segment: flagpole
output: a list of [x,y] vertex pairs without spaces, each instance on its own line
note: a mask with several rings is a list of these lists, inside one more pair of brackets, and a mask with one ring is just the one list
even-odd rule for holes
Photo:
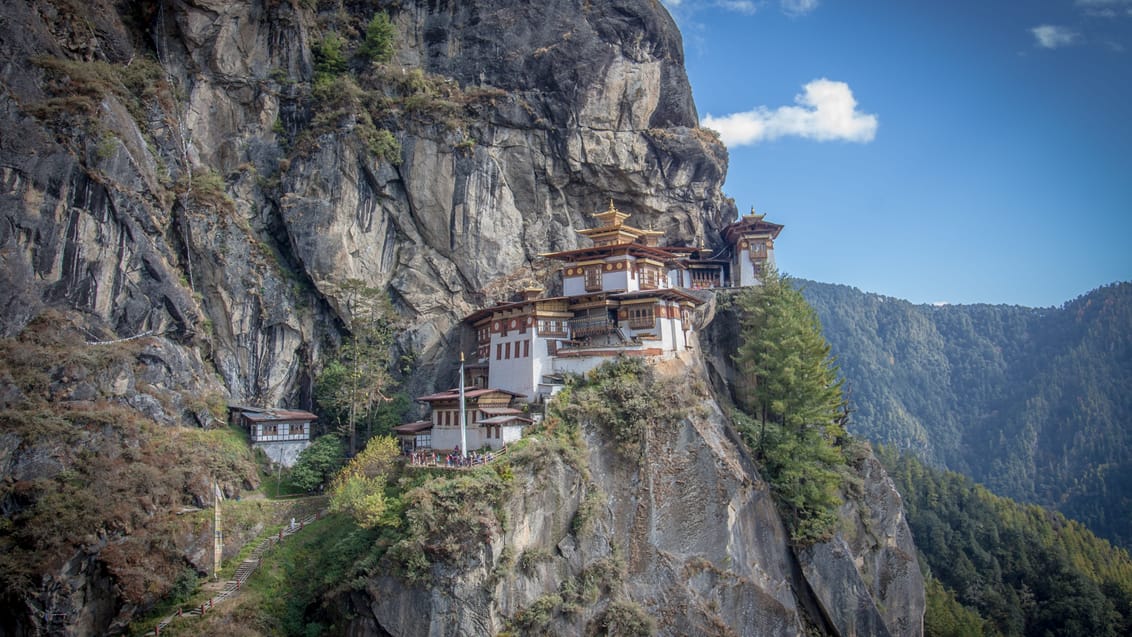
[[462,457],[467,457],[466,418],[465,395],[465,386],[464,353],[461,351],[460,358],[459,385],[459,411],[460,433],[460,447]]
[[220,502],[222,498],[222,494],[215,480],[213,483],[214,507],[214,511],[213,572],[213,578],[217,580],[221,566],[223,545],[221,521]]

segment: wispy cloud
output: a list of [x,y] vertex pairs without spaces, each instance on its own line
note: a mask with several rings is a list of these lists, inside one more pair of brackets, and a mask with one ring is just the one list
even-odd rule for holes
[[753,15],[758,11],[758,7],[756,3],[750,0],[717,0],[716,5],[727,10],[745,14]]
[[1121,15],[1128,16],[1132,16],[1132,0],[1076,0],[1075,4],[1083,10],[1087,15],[1095,17],[1116,17]]
[[[768,0],[662,0],[663,4],[671,11],[689,14],[705,9],[714,8],[748,15],[752,15],[762,10],[769,4]],[[815,10],[819,4],[819,0],[778,0],[778,6],[783,13],[793,16],[805,15]]]
[[810,13],[817,8],[819,4],[819,0],[781,0],[780,5],[783,12],[789,15],[802,15]]
[[1040,25],[1030,30],[1036,39],[1038,46],[1049,49],[1053,49],[1074,44],[1078,39],[1080,34],[1066,27],[1054,25]]
[[847,141],[865,143],[874,140],[878,124],[877,115],[863,113],[857,109],[857,103],[848,84],[823,78],[811,81],[803,87],[804,92],[795,97],[796,106],[780,106],[773,110],[763,106],[748,111],[717,117],[708,114],[702,121],[703,126],[718,131],[723,142],[729,147],[748,145],[790,136],[820,141]]

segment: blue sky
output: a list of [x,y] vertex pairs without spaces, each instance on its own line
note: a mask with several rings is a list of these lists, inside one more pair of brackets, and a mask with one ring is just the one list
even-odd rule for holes
[[1066,0],[910,2],[870,0],[664,0],[683,33],[688,74],[702,124],[721,132],[731,159],[725,191],[744,213],[753,208],[786,227],[775,246],[780,269],[797,277],[843,284],[920,303],[1007,303],[1038,307],[1058,305],[1100,285],[1132,278],[1132,0]]

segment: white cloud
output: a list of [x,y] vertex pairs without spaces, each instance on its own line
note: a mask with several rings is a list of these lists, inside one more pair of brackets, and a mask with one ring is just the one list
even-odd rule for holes
[[[661,0],[662,4],[666,6],[671,12],[678,12],[689,15],[696,12],[714,8],[749,15],[754,15],[768,5],[768,0]],[[820,0],[779,0],[778,4],[781,11],[787,15],[798,16],[810,13],[818,7]]]
[[780,4],[783,12],[789,15],[803,15],[809,13],[818,7],[819,0],[781,0]]
[[1115,17],[1122,14],[1128,16],[1132,16],[1132,0],[1076,0],[1075,4],[1083,9],[1086,14],[1095,17]]
[[718,0],[717,6],[735,12],[752,15],[756,13],[758,9],[756,3],[750,0]]
[[782,106],[773,110],[760,106],[753,110],[717,117],[708,114],[702,121],[702,126],[718,131],[723,142],[729,147],[755,144],[787,136],[792,136],[821,141],[871,142],[875,137],[878,124],[877,116],[857,111],[857,103],[847,83],[822,79],[813,80],[804,86],[804,93],[795,96],[796,106]]
[[1030,29],[1037,41],[1039,47],[1052,49],[1073,44],[1079,37],[1078,33],[1065,27],[1054,25],[1041,25]]

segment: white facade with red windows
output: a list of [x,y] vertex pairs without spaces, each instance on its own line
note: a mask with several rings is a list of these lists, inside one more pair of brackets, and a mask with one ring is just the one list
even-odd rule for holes
[[[464,319],[476,335],[476,350],[465,370],[467,411],[464,426],[468,449],[497,448],[520,438],[524,427],[532,423],[511,402],[529,402],[552,394],[563,385],[565,374],[583,374],[615,356],[668,357],[693,346],[693,312],[703,301],[688,291],[759,284],[760,273],[773,264],[773,242],[783,226],[765,221],[761,215],[747,215],[721,231],[726,247],[716,251],[705,248],[657,245],[660,233],[625,225],[628,216],[611,205],[608,210],[594,215],[600,225],[579,232],[592,241],[593,246],[542,255],[561,262],[562,296],[541,297],[542,289],[524,289],[519,300],[479,310]],[[455,449],[460,434],[458,390],[454,389],[417,399],[430,407],[430,418],[395,428],[407,452],[419,449]]]
[[689,347],[693,310],[703,301],[682,290],[671,286],[669,271],[681,268],[679,255],[655,245],[659,233],[637,229],[623,224],[628,215],[611,206],[609,210],[595,215],[601,226],[580,232],[595,243],[590,247],[543,255],[565,263],[561,269],[563,296],[538,298],[539,290],[526,290],[522,301],[502,304],[476,312],[464,320],[477,332],[477,361],[488,366],[487,385],[515,391],[530,400],[553,392],[560,384],[563,373],[583,373],[616,355],[657,356],[671,355]]

